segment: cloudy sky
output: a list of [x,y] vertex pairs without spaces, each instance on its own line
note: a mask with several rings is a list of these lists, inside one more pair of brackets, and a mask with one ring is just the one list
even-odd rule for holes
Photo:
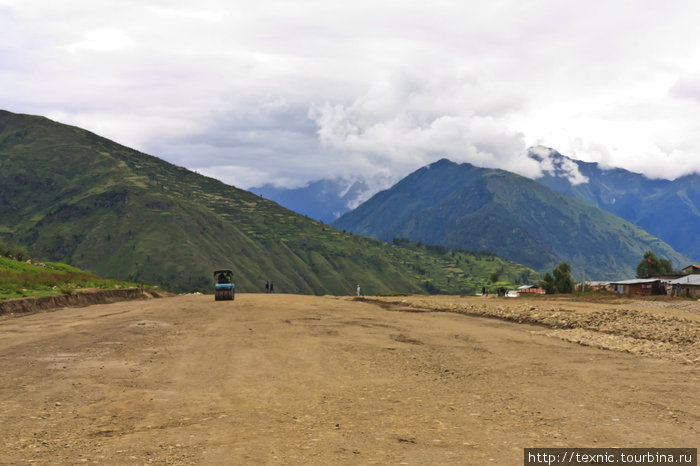
[[700,170],[700,3],[696,0],[567,1],[563,0],[420,1],[246,0],[0,0],[0,108],[15,112],[37,114],[85,128],[129,146],[244,188],[270,183],[294,188],[314,179],[344,176],[399,177],[442,157],[536,176],[541,167],[523,155],[529,146],[550,146],[573,158],[621,167],[656,177],[672,178]]

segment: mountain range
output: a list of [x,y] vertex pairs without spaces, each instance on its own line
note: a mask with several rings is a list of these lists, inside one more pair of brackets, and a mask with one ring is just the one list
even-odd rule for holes
[[[569,158],[550,148],[537,147],[529,151],[530,157],[552,168],[543,171],[543,176],[536,180],[542,184],[558,192],[572,196],[626,219],[665,241],[676,250],[696,260],[700,259],[700,174],[687,175],[674,180],[650,179],[643,175],[618,168],[604,168],[598,163],[583,162]],[[578,180],[570,175],[574,166],[579,176]],[[584,178],[586,182],[578,182]]]
[[578,278],[617,279],[634,276],[636,266],[646,250],[653,250],[661,257],[668,258],[677,268],[686,265],[692,260],[677,252],[667,244],[634,224],[579,199],[557,192],[534,180],[502,170],[480,168],[467,163],[459,164],[443,159],[414,172],[389,189],[378,193],[354,210],[345,214],[332,224],[336,227],[386,240],[395,237],[404,237],[410,240],[453,247],[490,250],[505,258],[524,264],[541,272],[549,270],[560,261],[569,261]]
[[[534,180],[554,191],[579,199],[616,215],[642,228],[651,234],[658,237],[694,262],[700,261],[700,180],[699,174],[687,175],[673,180],[655,179],[620,168],[604,167],[600,164],[576,160],[563,155],[553,149],[539,146],[531,148],[528,152],[529,157],[539,162],[542,168],[542,174]],[[265,190],[265,196],[295,211],[329,222],[335,221],[341,214],[345,214],[355,208],[369,191],[362,191],[363,197],[348,194],[353,190],[347,190],[348,181],[341,179],[325,180],[311,183],[304,187],[289,190],[277,188]],[[360,179],[352,183],[361,183]]]
[[502,283],[527,283],[537,279],[535,271],[484,252],[455,251],[400,242],[396,245],[340,231],[300,215],[264,198],[134,150],[77,127],[60,124],[43,117],[0,111],[0,241],[27,246],[32,257],[64,262],[107,276],[159,285],[178,291],[210,289],[213,269],[232,268],[238,291],[263,291],[266,280],[272,280],[278,292],[354,294],[358,282],[365,293],[424,292],[468,293],[480,288],[496,273]]

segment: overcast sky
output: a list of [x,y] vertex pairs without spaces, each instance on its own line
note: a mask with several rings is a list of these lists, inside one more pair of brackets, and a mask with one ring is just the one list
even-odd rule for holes
[[268,182],[293,188],[315,179],[340,176],[399,177],[442,157],[536,176],[541,167],[523,155],[528,147],[543,144],[573,158],[617,166],[656,177],[672,178],[700,170],[700,1],[516,0],[465,1],[199,0],[0,0],[0,108],[16,112],[44,115],[64,123],[75,124],[126,145],[246,189]]

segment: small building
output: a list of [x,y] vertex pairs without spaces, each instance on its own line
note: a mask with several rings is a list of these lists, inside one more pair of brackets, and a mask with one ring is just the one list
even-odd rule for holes
[[682,269],[682,273],[685,275],[698,274],[700,274],[700,265],[690,265]]
[[635,295],[662,295],[666,294],[665,285],[658,279],[632,279],[634,280],[629,280],[614,282],[610,283],[615,293],[628,296]]
[[592,291],[596,292],[603,291],[609,291],[610,282],[604,281],[584,281],[586,282],[576,283],[574,288],[578,291]]
[[546,292],[544,289],[536,285],[526,285],[518,287],[517,292],[520,294],[545,294]]
[[683,277],[670,281],[669,284],[671,288],[671,292],[672,296],[700,298],[700,274],[690,274]]

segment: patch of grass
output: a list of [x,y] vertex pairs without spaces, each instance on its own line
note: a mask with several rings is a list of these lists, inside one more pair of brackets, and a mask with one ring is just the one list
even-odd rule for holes
[[88,288],[107,289],[136,287],[135,284],[113,279],[107,279],[94,274],[82,271],[66,264],[56,263],[47,263],[40,265],[16,261],[0,256],[0,301],[15,298],[55,296],[65,294],[73,294],[75,290]]

